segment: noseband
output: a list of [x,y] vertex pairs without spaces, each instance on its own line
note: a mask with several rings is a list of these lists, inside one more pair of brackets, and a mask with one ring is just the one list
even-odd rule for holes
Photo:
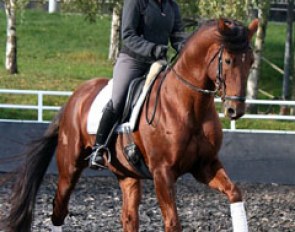
[[222,95],[221,97],[222,101],[229,100],[234,101],[245,102],[246,98],[245,96],[230,96],[226,95],[226,91],[225,78],[224,79],[222,74],[223,66],[223,60],[222,60],[224,48],[222,44],[219,49],[215,55],[213,57],[209,63],[209,66],[218,56],[218,66],[216,74],[215,89],[215,90],[202,89],[192,84],[180,76],[172,66],[171,69],[173,71],[177,78],[179,80],[185,85],[194,91],[209,95],[216,95],[216,93],[220,90],[222,90]]

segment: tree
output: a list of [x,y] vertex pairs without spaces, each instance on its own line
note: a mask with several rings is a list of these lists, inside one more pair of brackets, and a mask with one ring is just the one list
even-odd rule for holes
[[182,15],[184,19],[197,20],[199,17],[199,10],[200,0],[193,0],[195,1],[187,0],[180,0],[178,1],[181,11],[181,15]]
[[61,0],[60,4],[61,2],[62,7],[65,11],[78,13],[82,13],[86,18],[88,20],[91,22],[95,22],[97,14],[100,13],[100,10],[105,2],[104,0],[99,1],[95,0]]
[[[292,71],[292,43],[293,37],[292,39],[293,29],[293,16],[294,0],[288,0],[287,15],[287,23],[286,38],[285,45],[284,66],[284,72],[282,90],[282,99],[285,100],[289,100],[290,98],[290,86]],[[288,107],[286,106],[281,106],[281,114],[287,114]]]
[[48,12],[51,13],[56,13],[58,10],[58,4],[57,0],[49,0],[48,3]]
[[[266,33],[270,4],[268,0],[262,0],[264,1],[260,1],[256,2],[258,9],[258,17],[260,21],[259,24],[255,41],[254,50],[254,56],[255,60],[250,73],[247,84],[247,98],[250,99],[256,99],[258,95],[258,84],[261,67],[262,54]],[[257,109],[254,105],[248,105],[248,110],[251,112],[256,113]]]
[[201,17],[206,18],[214,18],[225,17],[237,19],[242,20],[246,18],[248,2],[247,0],[213,0],[207,1],[209,0],[199,0],[199,13]]
[[[80,12],[85,15],[87,20],[91,22],[95,22],[97,14],[101,12],[102,7],[105,2],[104,0],[99,1],[95,0],[63,0],[63,8],[67,11],[71,11]],[[114,61],[115,61],[119,53],[120,37],[121,18],[122,6],[123,0],[118,0],[113,2],[112,7],[113,9],[111,26],[110,41],[109,52],[108,59]]]
[[121,5],[118,1],[113,8],[112,21],[111,31],[110,42],[109,52],[108,59],[114,61],[115,61],[117,57],[119,52],[120,42],[120,35],[121,21],[122,3]]
[[16,26],[16,0],[5,0],[4,5],[5,3],[5,8],[7,23],[7,27],[6,34],[7,32],[6,51],[5,69],[11,74],[15,74],[18,72],[17,63],[17,47]]

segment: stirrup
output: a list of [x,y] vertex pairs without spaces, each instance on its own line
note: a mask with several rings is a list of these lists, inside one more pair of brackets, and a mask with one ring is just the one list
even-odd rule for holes
[[[98,146],[97,148],[93,148],[96,150],[92,152],[89,157],[89,167],[94,169],[101,168],[105,168],[104,164],[103,151],[104,153],[103,148],[103,146]],[[99,160],[97,162],[97,159],[101,159]]]
[[[91,151],[93,152],[84,160],[89,160],[89,167],[95,169],[102,168],[106,168],[105,163],[105,161],[103,155],[106,150],[107,154],[107,162],[111,162],[111,158],[109,149],[104,145],[101,145],[97,147],[95,151]],[[96,162],[96,158],[99,156],[102,159],[103,163]],[[100,153],[102,154],[99,154]]]

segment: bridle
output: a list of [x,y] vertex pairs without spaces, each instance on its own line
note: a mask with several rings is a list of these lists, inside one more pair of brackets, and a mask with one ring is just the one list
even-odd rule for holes
[[211,95],[215,96],[218,91],[222,90],[222,95],[221,97],[222,101],[229,100],[234,101],[245,102],[246,98],[245,96],[232,96],[226,95],[226,91],[225,78],[224,79],[222,74],[223,66],[223,61],[222,59],[223,55],[224,47],[225,46],[221,45],[217,52],[214,55],[211,59],[208,66],[210,66],[217,57],[218,59],[218,66],[216,74],[215,88],[214,90],[204,89],[201,88],[194,85],[185,79],[180,75],[177,73],[173,66],[169,67],[175,75],[178,80],[186,86],[194,91],[202,93],[207,95]]
[[245,96],[230,96],[226,95],[226,91],[225,78],[224,79],[222,74],[223,66],[223,62],[222,60],[224,48],[222,44],[217,52],[214,55],[211,59],[208,66],[209,67],[218,56],[218,66],[216,75],[215,88],[214,90],[204,89],[194,85],[185,79],[180,75],[177,73],[173,66],[174,66],[175,62],[172,61],[177,60],[177,54],[173,57],[171,63],[167,65],[165,72],[160,82],[156,95],[156,99],[154,107],[152,113],[151,117],[149,119],[148,113],[149,101],[149,97],[150,91],[147,96],[146,111],[146,120],[149,125],[152,124],[153,120],[154,120],[158,103],[159,96],[162,85],[167,75],[167,72],[170,68],[175,75],[178,80],[193,91],[202,93],[203,94],[215,96],[218,91],[222,89],[222,95],[221,97],[222,101],[229,100],[234,101],[245,102],[246,98]]

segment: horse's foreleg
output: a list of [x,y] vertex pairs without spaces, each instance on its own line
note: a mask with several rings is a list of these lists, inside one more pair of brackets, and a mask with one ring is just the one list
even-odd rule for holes
[[57,149],[57,159],[59,175],[58,180],[57,188],[55,196],[53,203],[53,213],[51,218],[53,225],[52,230],[53,232],[58,231],[62,231],[61,228],[68,213],[68,203],[72,192],[81,174],[83,167],[77,167],[75,157],[70,155],[80,153],[77,147],[75,150],[70,148],[72,147],[67,145],[68,146],[59,145]]
[[201,168],[196,168],[195,172],[193,172],[194,177],[198,180],[206,184],[210,187],[219,191],[225,194],[228,198],[231,204],[231,212],[233,227],[233,231],[243,232],[247,232],[248,230],[246,214],[243,201],[242,200],[242,196],[241,192],[237,186],[232,182],[226,173],[220,161],[218,160],[214,160],[206,165],[200,169]]
[[139,206],[141,199],[141,182],[139,179],[129,178],[125,178],[123,179],[119,179],[120,188],[121,188],[123,196],[123,202],[121,220],[123,227],[123,231],[126,232],[137,232],[139,229],[139,219],[138,212]]
[[181,226],[178,217],[177,213],[175,188],[175,181],[173,177],[173,175],[169,170],[163,169],[159,169],[159,170],[153,172],[155,188],[157,196],[161,210],[164,221],[165,228],[165,232],[177,232],[181,231]]

